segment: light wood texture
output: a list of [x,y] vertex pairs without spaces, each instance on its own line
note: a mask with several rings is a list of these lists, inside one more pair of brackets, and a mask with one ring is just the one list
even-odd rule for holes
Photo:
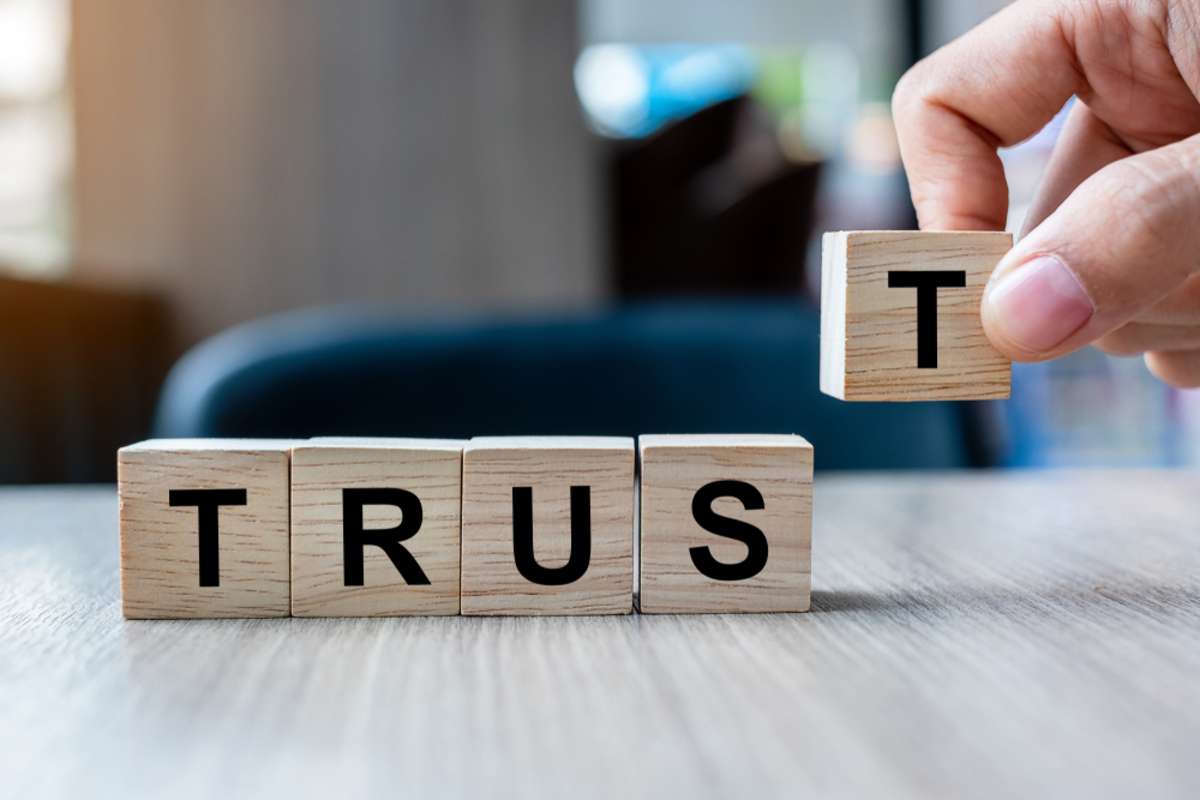
[[[461,470],[463,441],[450,440],[325,438],[312,440],[292,450],[291,529],[292,616],[352,616],[442,615],[459,613]],[[421,506],[420,530],[401,543],[430,583],[409,585],[383,549],[372,546],[363,547],[363,585],[345,586],[343,489],[399,488],[416,496]],[[365,529],[390,528],[404,523],[400,507],[370,504],[363,508],[362,521]]]
[[[121,574],[124,615],[130,618],[283,617],[289,614],[289,457],[290,441],[201,439],[195,440],[150,440],[118,450]],[[227,505],[217,509],[218,586],[200,585],[200,508],[169,505],[172,490],[245,490],[245,505]]]
[[[617,437],[477,437],[466,445],[463,462],[462,579],[461,611],[465,615],[555,615],[626,614],[632,611],[633,573],[634,439]],[[514,558],[514,487],[532,487],[533,550],[537,563],[550,569],[565,566],[572,552],[570,490],[574,486],[590,486],[591,551],[588,569],[577,581],[559,586],[537,585],[519,574]]]
[[[1011,363],[991,346],[983,331],[980,315],[981,295],[993,268],[1012,245],[1011,234],[1000,232],[851,231],[825,233],[822,251],[822,324],[820,382],[822,392],[844,400],[897,401],[1007,398],[1010,393]],[[889,288],[889,271],[964,270],[967,276],[965,288],[937,288],[937,368],[918,368],[917,288]]]
[[[638,439],[640,475],[639,590],[638,607],[643,613],[807,612],[810,604],[813,449],[802,437],[787,435],[642,435]],[[755,575],[741,580],[717,580],[700,572],[690,553],[691,548],[706,547],[717,562],[733,565],[748,559],[748,544],[705,530],[693,515],[693,498],[705,484],[728,480],[744,482],[756,489],[764,503],[762,509],[748,509],[735,497],[723,497],[712,502],[710,508],[721,516],[742,521],[759,528],[767,544],[767,562]]]
[[393,619],[122,621],[118,585],[115,492],[110,488],[0,489],[0,771],[5,796],[45,799],[284,796],[296,800],[378,796],[539,798],[952,798],[1188,798],[1200,796],[1200,553],[1196,533],[1197,473],[1165,471],[819,476],[814,519],[814,609],[807,614],[514,618],[414,617]]

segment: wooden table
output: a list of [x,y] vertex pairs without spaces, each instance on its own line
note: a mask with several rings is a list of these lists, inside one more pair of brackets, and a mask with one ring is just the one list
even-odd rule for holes
[[333,798],[367,794],[395,796],[628,797],[1200,797],[1200,474],[1151,471],[1128,473],[931,474],[817,479],[813,612],[805,615],[661,617],[124,622],[118,611],[116,500],[111,488],[0,490],[0,793],[8,797],[239,797],[268,794]]

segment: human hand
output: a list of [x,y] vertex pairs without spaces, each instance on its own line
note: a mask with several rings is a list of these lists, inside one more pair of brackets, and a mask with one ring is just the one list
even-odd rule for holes
[[997,349],[1018,361],[1039,361],[1061,356],[1090,343],[1112,354],[1143,354],[1151,372],[1177,387],[1200,385],[1200,0],[1021,0],[914,66],[895,88],[893,108],[901,150],[922,229],[1003,229],[1009,194],[996,148],[1015,144],[1037,132],[1074,94],[1076,98],[1025,223],[1026,234],[996,268],[984,294],[982,314],[985,331]]

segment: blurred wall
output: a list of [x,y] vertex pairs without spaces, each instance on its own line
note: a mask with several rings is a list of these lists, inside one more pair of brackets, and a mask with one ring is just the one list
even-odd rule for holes
[[896,71],[904,69],[904,43],[897,34],[904,8],[900,0],[840,0],[836,3],[825,0],[741,0],[735,3],[717,0],[581,0],[584,36],[590,42],[667,42],[714,43],[737,42],[759,46],[787,48],[818,43],[839,43],[851,48],[864,64]]
[[927,38],[930,51],[946,44],[969,30],[1010,4],[1014,0],[928,0],[928,25]]
[[75,0],[73,11],[73,85],[76,125],[76,271],[82,279],[158,290],[166,296],[184,344],[241,320],[302,305],[363,301],[411,308],[520,308],[587,304],[597,300],[601,290],[597,185],[591,150],[572,87],[572,66],[578,49],[576,4],[554,0],[187,0]]

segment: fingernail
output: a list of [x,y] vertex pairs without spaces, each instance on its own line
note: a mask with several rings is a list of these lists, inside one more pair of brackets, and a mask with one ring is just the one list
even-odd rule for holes
[[1039,256],[1015,268],[988,289],[986,299],[992,319],[1006,339],[1018,347],[1033,353],[1049,351],[1073,334],[1091,318],[1095,310],[1092,301],[1076,277],[1062,261],[1052,256]]

